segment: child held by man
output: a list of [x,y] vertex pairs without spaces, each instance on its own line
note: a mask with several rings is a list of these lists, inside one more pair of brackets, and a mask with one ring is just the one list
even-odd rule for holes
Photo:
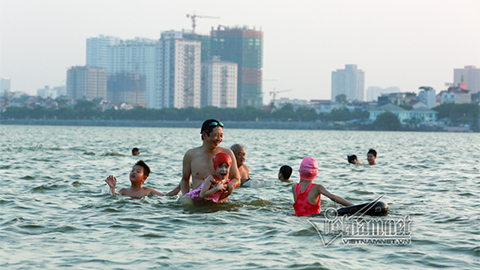
[[349,207],[354,204],[341,197],[331,193],[322,185],[313,183],[318,173],[318,163],[311,157],[305,157],[300,166],[299,173],[301,178],[300,183],[291,186],[295,203],[293,205],[295,211],[295,215],[300,216],[318,214],[320,213],[321,195],[325,195],[333,201]]
[[202,180],[203,182],[200,187],[185,194],[184,198],[188,197],[196,201],[204,200],[213,202],[217,203],[226,201],[228,198],[227,194],[228,183],[230,182],[229,175],[232,160],[229,155],[223,152],[220,152],[213,157],[213,167],[215,171],[215,174],[210,174]]

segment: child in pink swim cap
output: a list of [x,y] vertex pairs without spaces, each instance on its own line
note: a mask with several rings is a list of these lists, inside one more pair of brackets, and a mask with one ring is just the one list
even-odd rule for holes
[[316,214],[320,214],[321,193],[336,202],[346,206],[350,206],[354,204],[341,197],[331,193],[322,185],[313,183],[318,173],[318,163],[311,157],[305,157],[300,166],[299,172],[301,180],[299,184],[292,185],[292,191],[295,203],[293,205],[295,211],[295,215],[299,216]]
[[195,200],[204,200],[211,201],[216,203],[223,202],[226,198],[222,197],[223,193],[227,193],[228,184],[231,181],[228,178],[230,169],[232,162],[231,158],[227,153],[220,152],[213,157],[213,167],[215,171],[215,174],[210,174],[202,180],[203,182],[200,187],[185,194],[187,196]]

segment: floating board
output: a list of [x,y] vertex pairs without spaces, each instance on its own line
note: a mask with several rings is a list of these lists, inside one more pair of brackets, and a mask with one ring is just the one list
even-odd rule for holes
[[378,202],[373,202],[356,205],[351,206],[342,208],[337,210],[337,214],[340,215],[347,215],[357,213],[357,212],[367,214],[365,215],[378,216],[383,216],[388,215],[389,207],[387,203],[380,201],[376,201]]
[[272,180],[265,180],[255,179],[251,179],[243,184],[242,187],[252,187],[256,188],[265,187],[271,187],[275,186],[275,182]]

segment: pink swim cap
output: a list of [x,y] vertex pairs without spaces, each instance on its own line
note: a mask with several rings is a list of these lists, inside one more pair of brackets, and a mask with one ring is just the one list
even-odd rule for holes
[[221,152],[217,154],[213,157],[213,165],[215,171],[221,163],[227,163],[229,167],[231,166],[232,162],[232,161],[231,157],[227,154],[223,152]]
[[311,157],[305,157],[302,162],[300,166],[299,172],[302,180],[313,180],[316,178],[318,171],[318,165],[316,161]]

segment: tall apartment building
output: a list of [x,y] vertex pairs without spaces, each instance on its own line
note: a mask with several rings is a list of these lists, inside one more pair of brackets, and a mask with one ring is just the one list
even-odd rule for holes
[[200,108],[201,78],[201,45],[200,41],[183,39],[181,32],[173,31],[166,31],[161,34],[161,39],[157,42],[156,51],[156,63],[155,89],[153,99],[152,108],[159,108],[169,107],[182,108],[191,107]]
[[109,77],[117,74],[132,73],[137,74],[136,77],[139,78],[144,75],[145,79],[145,92],[143,95],[144,99],[137,102],[139,104],[145,104],[149,107],[153,107],[154,105],[153,101],[155,88],[155,56],[156,40],[141,38],[136,38],[133,40],[122,40],[117,44],[108,47],[108,60],[106,68]]
[[[114,76],[113,80],[117,80],[116,74],[135,73],[137,78],[145,76],[145,93],[138,95],[143,97],[143,100],[138,100],[138,104],[145,104],[149,107],[153,107],[153,99],[155,88],[155,53],[156,41],[151,39],[139,38],[138,37],[132,40],[124,40],[114,37],[105,37],[101,34],[99,37],[87,39],[87,66],[96,66],[104,68],[107,72],[108,76]],[[123,91],[121,88],[119,92]]]
[[107,73],[104,68],[98,67],[80,66],[76,66],[67,70],[67,96],[73,99],[85,99],[90,100],[96,98],[107,98]]
[[240,107],[250,106],[259,107],[263,105],[262,81],[263,53],[263,32],[245,28],[231,28],[219,26],[216,31],[212,28],[211,56],[220,56],[223,61],[230,61],[238,64],[237,99],[237,106]]
[[471,91],[471,93],[476,93],[480,92],[480,69],[475,66],[466,66],[462,69],[454,69],[454,85],[459,87],[462,81],[466,84],[466,89]]
[[210,60],[202,62],[201,67],[202,68],[201,72],[202,77],[201,84],[201,107],[212,106],[223,108],[237,108],[237,63],[221,61],[218,56]]
[[86,66],[100,67],[107,68],[108,58],[108,47],[118,44],[121,38],[101,35],[99,37],[95,37],[87,39],[86,44]]
[[331,99],[335,101],[335,97],[341,94],[345,94],[347,96],[347,100],[355,100],[364,101],[364,71],[357,69],[357,65],[345,65],[345,69],[338,69],[332,72],[332,78]]

